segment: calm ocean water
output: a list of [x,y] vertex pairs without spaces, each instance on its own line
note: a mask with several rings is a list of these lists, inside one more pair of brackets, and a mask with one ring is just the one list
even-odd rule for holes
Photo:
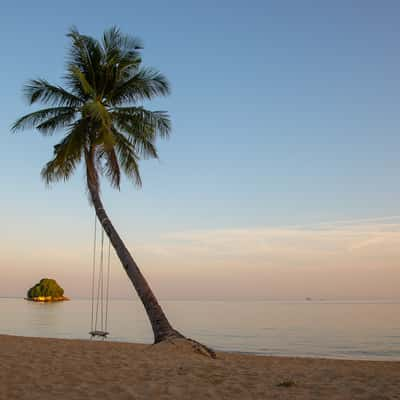
[[[176,327],[187,335],[220,350],[245,352],[270,355],[284,355],[339,358],[400,360],[400,303],[338,302],[280,302],[258,301],[245,302],[199,301],[164,301],[162,303],[170,319]],[[90,300],[74,300],[67,302],[48,304],[40,304],[17,299],[1,298],[0,303],[0,334],[64,338],[89,338],[87,333],[90,329],[91,305]],[[121,300],[112,300],[110,305],[109,322],[110,340],[131,342],[152,343],[152,333],[141,304],[135,301]]]

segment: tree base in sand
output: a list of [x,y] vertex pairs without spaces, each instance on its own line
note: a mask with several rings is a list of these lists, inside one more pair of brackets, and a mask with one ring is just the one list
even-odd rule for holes
[[169,338],[162,341],[153,345],[155,348],[164,347],[173,347],[183,353],[193,354],[198,354],[209,358],[216,359],[217,356],[214,350],[192,339],[183,337],[179,337],[175,338]]

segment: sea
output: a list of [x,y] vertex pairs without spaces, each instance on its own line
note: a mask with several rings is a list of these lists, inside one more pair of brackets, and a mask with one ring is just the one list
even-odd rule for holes
[[[185,335],[208,345],[217,350],[265,355],[348,359],[391,360],[400,361],[400,301],[394,301],[309,301],[160,301],[173,325]],[[49,303],[36,303],[14,298],[0,298],[0,334],[41,337],[77,339],[89,339],[89,332],[92,327],[92,301],[87,299],[73,299],[67,302]],[[107,317],[107,329],[110,333],[107,340],[123,342],[144,343],[152,343],[152,331],[141,303],[133,300],[110,300]],[[105,314],[99,308],[97,322],[99,328],[102,314],[105,325]]]

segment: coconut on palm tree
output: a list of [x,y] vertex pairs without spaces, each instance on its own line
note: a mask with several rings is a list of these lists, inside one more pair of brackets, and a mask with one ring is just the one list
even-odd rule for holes
[[61,141],[54,146],[54,156],[44,167],[41,174],[46,183],[68,180],[82,161],[85,169],[87,188],[98,219],[109,238],[125,270],[145,308],[151,324],[155,343],[171,338],[183,338],[183,335],[172,327],[151,289],[121,238],[108,217],[100,196],[100,177],[105,177],[113,187],[120,188],[122,172],[139,187],[141,183],[138,163],[141,158],[158,158],[155,143],[157,137],[165,138],[169,135],[171,126],[168,114],[163,111],[150,111],[142,107],[139,103],[169,94],[169,85],[165,77],[156,70],[142,67],[140,52],[142,48],[141,43],[135,38],[124,35],[115,27],[104,33],[100,41],[80,33],[75,28],[71,29],[68,35],[72,42],[67,62],[67,71],[64,79],[65,87],[54,85],[43,79],[31,80],[25,85],[24,92],[30,104],[39,103],[46,104],[47,108],[33,112],[18,119],[12,127],[13,131],[29,128],[34,128],[44,135],[50,135],[59,130],[65,130],[65,135]]

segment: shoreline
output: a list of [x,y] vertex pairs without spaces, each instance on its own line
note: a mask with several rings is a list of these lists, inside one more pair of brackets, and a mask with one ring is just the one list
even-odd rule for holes
[[177,340],[154,345],[79,339],[58,339],[0,335],[0,357],[2,361],[0,372],[0,393],[6,398],[31,399],[96,399],[188,399],[194,400],[241,399],[295,399],[302,400],[314,398],[335,399],[393,399],[400,391],[400,361],[344,360],[340,359],[270,356],[217,351],[217,360],[195,353],[188,343]]
[[[400,363],[400,358],[394,359],[390,357],[380,356],[369,357],[367,354],[365,357],[352,357],[352,358],[345,356],[317,355],[303,354],[304,353],[296,354],[272,354],[265,352],[250,351],[231,349],[226,349],[216,348],[208,344],[209,348],[210,347],[218,353],[238,355],[242,356],[278,358],[300,359],[321,360],[347,361],[364,362],[381,362]],[[42,336],[30,336],[4,333],[0,333],[0,339],[4,336],[17,338],[53,340],[92,342],[101,340],[92,340],[88,332],[87,338],[83,338]],[[144,346],[152,346],[152,343],[137,342],[124,340],[113,340],[111,336],[106,338],[105,342],[111,343]]]

